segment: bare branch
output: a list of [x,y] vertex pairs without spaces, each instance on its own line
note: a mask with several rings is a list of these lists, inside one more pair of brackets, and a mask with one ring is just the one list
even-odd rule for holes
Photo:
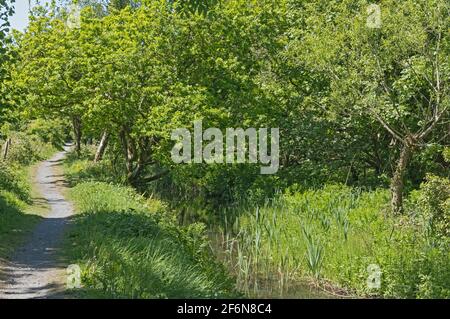
[[405,139],[401,137],[401,135],[388,125],[375,110],[371,109],[370,110],[371,112],[380,123],[393,137],[399,141],[404,144],[405,143]]

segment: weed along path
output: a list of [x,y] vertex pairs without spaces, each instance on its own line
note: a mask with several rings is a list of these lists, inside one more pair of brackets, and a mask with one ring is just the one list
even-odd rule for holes
[[10,262],[2,271],[5,275],[5,281],[0,283],[0,298],[24,299],[29,298],[61,298],[64,291],[66,264],[57,256],[62,243],[63,236],[69,222],[69,218],[73,213],[72,205],[66,201],[62,193],[64,185],[62,176],[58,174],[59,168],[63,159],[70,146],[66,146],[64,151],[59,152],[51,159],[43,162],[38,169],[35,183],[43,198],[47,201],[50,208],[49,212],[33,231],[23,246],[17,249]]

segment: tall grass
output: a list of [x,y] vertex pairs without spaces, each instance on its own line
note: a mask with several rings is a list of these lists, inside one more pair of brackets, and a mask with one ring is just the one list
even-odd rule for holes
[[113,164],[109,158],[97,163],[93,161],[96,149],[94,145],[87,145],[81,149],[81,154],[79,155],[74,152],[69,152],[63,164],[64,168],[64,173],[69,185],[74,186],[81,182],[92,181],[99,181],[107,183],[124,184],[125,182],[125,177],[122,171]]
[[[327,185],[322,188],[288,192],[280,194],[258,206],[245,201],[213,213],[208,208],[210,245],[218,258],[235,277],[237,289],[252,297],[289,297],[376,296],[408,298],[450,297],[450,256],[447,241],[435,241],[417,221],[415,215],[391,216],[388,208],[389,192],[383,189],[367,191],[342,185]],[[148,257],[154,251],[173,251],[169,248],[159,249],[166,241],[151,242],[148,247],[127,234],[115,226],[135,229],[127,223],[148,225],[135,216],[148,216],[162,228],[178,235],[166,242],[181,240],[182,245],[194,259],[193,265],[201,265],[197,273],[202,283],[215,282],[215,287],[228,287],[216,292],[205,284],[199,293],[192,285],[193,296],[222,296],[232,292],[232,286],[221,266],[209,254],[200,224],[193,224],[189,227],[177,227],[176,219],[186,222],[186,208],[182,214],[168,213],[168,208],[156,199],[147,200],[129,189],[115,186],[121,180],[108,173],[108,163],[92,164],[87,159],[80,161],[74,158],[67,163],[66,170],[73,184],[81,183],[74,190],[83,215],[79,216],[77,229],[87,229],[78,234],[80,250],[74,256],[85,265],[85,284],[96,291],[119,297],[186,296],[168,281],[154,289],[148,285],[142,288],[138,274],[128,281],[119,273],[130,274],[139,268],[132,270],[131,260],[144,268],[153,269],[147,264],[160,263]],[[368,265],[377,264],[381,270],[381,287],[377,289],[368,286]],[[174,265],[174,270],[184,255],[178,256],[175,252],[168,263]],[[102,183],[84,189],[85,181],[103,180]],[[193,198],[187,210],[198,211],[197,199]],[[177,278],[177,283],[194,282],[193,277]],[[171,220],[170,225],[159,224],[161,220]],[[135,234],[146,233],[145,229],[138,228]],[[149,214],[155,210],[166,213]]]
[[[223,226],[219,227],[219,241],[223,247],[224,253],[219,255],[238,278],[239,288],[254,296],[268,294],[260,288],[270,282],[271,294],[283,296],[299,282],[312,282],[333,293],[349,295],[373,295],[391,297],[450,297],[450,254],[447,246],[430,246],[425,233],[418,229],[411,218],[389,216],[387,206],[389,195],[386,189],[366,192],[341,185],[329,185],[322,189],[281,195],[259,208],[241,207],[225,210]],[[368,273],[366,268],[371,264],[378,264],[382,271],[381,289],[374,289],[367,286]]]
[[[30,182],[31,177],[30,168],[11,163],[0,162],[0,258],[8,258],[13,252],[17,245],[21,243],[25,236],[40,219],[40,217],[35,215],[31,207],[32,202]],[[30,214],[26,213],[30,210]]]
[[84,287],[82,291],[89,297],[138,298],[216,298],[234,296],[235,294],[232,282],[221,265],[217,263],[208,250],[204,229],[200,224],[193,224],[188,227],[180,227],[176,225],[174,215],[169,212],[163,203],[153,199],[146,199],[127,187],[99,182],[82,182],[71,190],[71,196],[80,214],[74,218],[74,224],[67,243],[67,254],[72,263],[81,264],[83,271],[82,279]]

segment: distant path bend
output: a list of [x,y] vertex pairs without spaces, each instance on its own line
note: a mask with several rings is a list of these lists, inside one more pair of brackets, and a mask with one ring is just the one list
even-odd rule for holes
[[64,151],[59,152],[49,160],[42,162],[38,168],[37,175],[35,182],[42,196],[48,203],[50,207],[50,211],[45,217],[43,221],[38,224],[24,245],[18,248],[8,265],[2,270],[7,280],[0,284],[0,299],[58,298],[62,298],[65,288],[65,271],[67,266],[59,258],[58,250],[60,250],[64,234],[69,223],[69,218],[73,213],[73,206],[66,201],[61,191],[65,186],[61,183],[64,179],[63,175],[58,175],[57,170],[70,147],[65,145]]

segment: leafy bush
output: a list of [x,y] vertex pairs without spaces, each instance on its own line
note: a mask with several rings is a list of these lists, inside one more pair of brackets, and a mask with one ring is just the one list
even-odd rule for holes
[[64,144],[67,137],[65,133],[66,130],[66,126],[62,120],[56,119],[51,120],[39,118],[32,121],[27,125],[25,132],[27,135],[36,136],[44,143],[48,143],[52,145],[56,148],[61,148]]
[[429,233],[430,236],[434,236],[446,238],[450,238],[450,179],[431,175],[427,175],[426,181],[422,183],[419,190],[412,193],[411,198],[408,204],[408,209],[421,223]]
[[11,144],[8,151],[6,159],[7,161],[24,165],[28,165],[36,161],[42,160],[48,157],[55,151],[53,147],[49,144],[45,143],[37,136],[33,135],[29,135],[24,132],[10,132],[9,137],[11,140]]
[[23,213],[28,206],[30,186],[29,185],[26,170],[16,165],[12,166],[0,161],[0,258],[8,257],[11,254],[19,241],[23,240],[24,234],[31,229],[39,221],[39,216]]
[[15,194],[20,200],[25,201],[29,201],[29,185],[26,180],[26,178],[21,170],[15,165],[7,165],[7,163],[0,161],[0,190],[7,190],[10,192]]
[[450,179],[429,175],[426,182],[421,185],[421,195],[419,200],[422,209],[426,216],[429,218],[432,231],[441,236],[445,236],[450,237]]
[[64,171],[69,183],[72,185],[76,185],[79,181],[100,181],[108,183],[114,183],[121,184],[125,182],[125,177],[121,170],[117,170],[108,158],[96,163],[93,160],[93,155],[96,149],[89,146],[82,148],[80,157],[74,152],[69,153],[64,163]]

